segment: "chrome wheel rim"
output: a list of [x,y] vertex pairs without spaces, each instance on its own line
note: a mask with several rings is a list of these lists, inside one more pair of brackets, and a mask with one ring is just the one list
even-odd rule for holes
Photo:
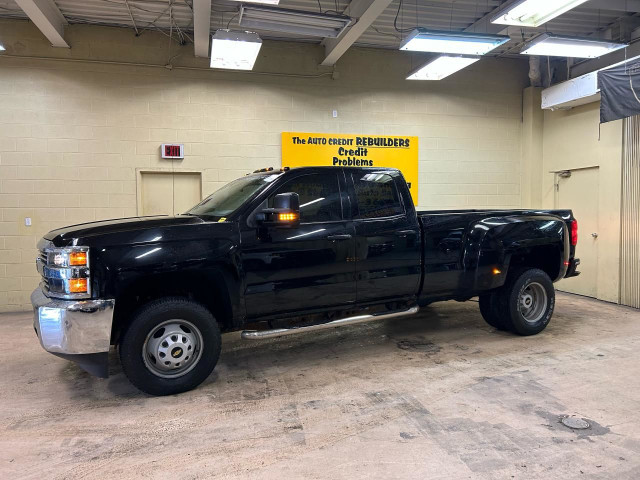
[[532,323],[538,322],[545,314],[547,306],[547,294],[545,289],[540,283],[532,282],[525,287],[520,293],[519,299],[518,308],[525,321]]
[[182,319],[172,319],[161,323],[152,329],[147,336],[142,348],[142,354],[145,366],[155,375],[164,378],[175,378],[185,375],[195,367],[201,358],[203,341],[201,332],[192,323]]

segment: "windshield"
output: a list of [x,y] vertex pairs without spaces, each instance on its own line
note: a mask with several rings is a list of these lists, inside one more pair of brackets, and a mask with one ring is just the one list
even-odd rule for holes
[[268,175],[249,175],[233,181],[220,188],[197,205],[186,212],[189,215],[225,217],[236,210],[249,198],[257,192],[263,189],[280,176],[280,172]]

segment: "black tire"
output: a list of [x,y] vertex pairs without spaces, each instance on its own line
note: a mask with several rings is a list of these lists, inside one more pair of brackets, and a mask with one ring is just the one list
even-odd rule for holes
[[479,298],[479,303],[480,311],[486,323],[495,328],[501,330],[509,330],[500,316],[497,307],[497,299],[498,293],[495,292],[487,294],[481,295]]
[[[221,336],[218,324],[211,312],[201,305],[186,299],[170,297],[152,301],[137,311],[123,335],[119,347],[119,353],[123,371],[132,384],[142,391],[152,395],[171,395],[191,390],[203,382],[212,372],[219,358],[221,347]],[[142,349],[150,335],[155,329],[170,321],[173,326],[175,321],[196,327],[193,332],[187,328],[189,338],[193,337],[198,347],[199,355],[186,372],[175,377],[164,378],[153,371],[151,365],[156,363],[155,358],[147,354],[148,359],[143,357],[147,351]],[[176,353],[186,355],[176,346]],[[166,371],[166,376],[174,373]]]
[[[549,276],[543,271],[539,269],[521,269],[510,273],[505,284],[496,298],[496,307],[499,317],[507,328],[517,334],[525,336],[537,334],[544,330],[550,321],[555,305],[555,289]],[[531,300],[531,307],[525,307],[528,296]]]

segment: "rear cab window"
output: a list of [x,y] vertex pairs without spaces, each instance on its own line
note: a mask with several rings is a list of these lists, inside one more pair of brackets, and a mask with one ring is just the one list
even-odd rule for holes
[[380,218],[401,215],[405,212],[396,183],[391,175],[380,172],[365,172],[361,173],[352,173],[353,180],[357,203],[357,210],[356,219]]

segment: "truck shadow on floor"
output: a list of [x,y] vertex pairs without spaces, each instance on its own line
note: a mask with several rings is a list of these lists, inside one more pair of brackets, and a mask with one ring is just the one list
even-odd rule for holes
[[[521,337],[494,329],[485,323],[479,313],[476,302],[447,302],[424,307],[416,316],[380,321],[271,339],[253,341],[241,340],[238,333],[223,334],[223,349],[217,367],[207,380],[194,391],[183,395],[196,395],[222,388],[227,397],[247,383],[268,379],[276,368],[278,375],[298,375],[313,378],[315,369],[338,369],[342,372],[351,372],[355,375],[366,375],[366,369],[392,368],[384,365],[416,365],[422,368],[439,368],[458,362],[481,362],[525,348],[539,349],[541,354],[546,354],[548,339],[574,331],[580,319],[572,316],[558,315],[545,332],[535,337]],[[74,364],[68,364],[60,376],[74,394],[89,398],[111,396],[126,399],[150,398],[130,384],[122,372],[117,351],[113,348],[110,354],[109,379],[105,380],[93,377]],[[240,399],[248,392],[239,392]]]

